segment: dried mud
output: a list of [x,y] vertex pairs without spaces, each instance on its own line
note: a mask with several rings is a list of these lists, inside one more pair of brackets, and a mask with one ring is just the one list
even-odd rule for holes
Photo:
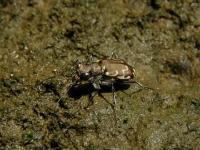
[[[200,149],[200,143],[200,15],[200,0],[181,0],[173,1],[151,0],[62,0],[0,0],[0,149],[135,149],[157,150],[162,149]],[[110,56],[113,52],[136,68],[137,80],[147,86],[154,88],[154,90],[142,90],[135,84],[123,87],[118,87],[116,94],[117,98],[116,111],[114,116],[112,107],[100,97],[96,96],[94,100],[94,104],[87,109],[83,109],[88,104],[88,93],[94,91],[87,86],[80,87],[70,94],[67,90],[71,82],[70,76],[72,72],[71,67],[75,60],[87,60],[91,55],[95,60]],[[112,103],[112,93],[104,90],[103,95]]]

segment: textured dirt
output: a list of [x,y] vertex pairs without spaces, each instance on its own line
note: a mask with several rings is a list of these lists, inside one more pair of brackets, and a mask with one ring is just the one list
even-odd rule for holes
[[[200,15],[200,0],[179,0],[175,1],[165,0],[61,0],[0,0],[0,149],[135,149],[155,150],[166,149],[200,149],[200,143]],[[116,94],[117,100],[115,116],[112,108],[108,103],[98,96],[94,97],[94,104],[87,109],[83,109],[89,101],[87,95],[91,92],[90,87],[82,85],[75,93],[66,92],[71,81],[71,67],[75,60],[85,61],[91,56],[95,59],[100,59],[107,56],[111,56],[112,51],[120,58],[125,60],[136,69],[137,81],[147,86],[154,88],[156,90],[140,90],[140,87],[134,84],[129,87],[118,87]],[[112,93],[108,91],[102,94],[112,103]]]

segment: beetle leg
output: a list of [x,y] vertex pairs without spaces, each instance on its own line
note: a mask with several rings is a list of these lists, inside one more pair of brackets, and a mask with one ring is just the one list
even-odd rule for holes
[[146,89],[155,90],[153,88],[142,85],[140,82],[134,81],[134,82],[144,89]]
[[112,94],[113,105],[116,105],[116,100],[115,91],[115,87],[114,86],[115,80],[111,79],[110,81],[106,81],[102,82],[102,85],[111,86]]
[[131,81],[134,83],[135,83],[141,87],[144,88],[144,87],[141,83],[136,81]]
[[93,100],[96,95],[98,92],[94,92],[90,94],[89,93],[88,102],[88,103],[86,107],[83,108],[86,109],[90,106],[94,104],[94,101]]
[[113,104],[116,105],[116,101],[115,92],[115,87],[114,86],[115,80],[113,79],[105,81],[103,81],[101,83],[101,85],[110,86],[111,86],[112,92],[112,96]]
[[113,59],[113,58],[116,59],[118,58],[117,54],[113,52],[112,53],[110,58]]
[[100,84],[102,76],[98,76],[95,78],[93,77],[88,80],[92,83],[93,87],[97,90],[100,90],[101,89]]
[[116,101],[115,92],[114,83],[112,81],[112,98],[114,106],[116,105]]
[[[140,87],[144,89],[148,89],[153,90],[153,88],[142,85],[140,82],[134,81],[127,81],[127,83],[135,83],[140,86]],[[124,83],[125,83],[125,82],[124,81]]]
[[94,82],[92,83],[93,87],[97,90],[100,90],[101,88],[99,83],[98,82]]
[[91,55],[87,56],[86,57],[87,62],[91,63],[95,60],[93,60],[93,56]]
[[101,93],[102,92],[98,91],[98,96],[99,96],[109,104],[112,108],[113,109],[114,109],[114,105],[107,100]]
[[115,106],[114,104],[109,102],[100,92],[101,91],[98,91],[98,95],[110,105],[113,110],[114,116],[115,124],[117,124],[117,117],[116,113]]

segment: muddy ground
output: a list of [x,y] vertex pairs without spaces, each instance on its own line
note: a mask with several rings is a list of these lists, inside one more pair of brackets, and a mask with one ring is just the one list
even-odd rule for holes
[[[0,0],[0,149],[114,149],[158,150],[181,149],[200,149],[200,0],[194,0],[66,0]],[[66,92],[71,81],[70,76],[72,72],[71,67],[75,60],[88,60],[92,55],[95,60],[110,56],[113,52],[126,61],[136,69],[137,81],[155,90],[143,90],[137,85],[118,87],[116,93],[117,103],[115,107],[115,116],[111,106],[100,97],[96,96],[94,100],[94,104],[87,109],[83,109],[88,104],[88,94],[93,91],[88,86],[81,86],[73,93]],[[104,90],[103,95],[112,103],[112,93]]]

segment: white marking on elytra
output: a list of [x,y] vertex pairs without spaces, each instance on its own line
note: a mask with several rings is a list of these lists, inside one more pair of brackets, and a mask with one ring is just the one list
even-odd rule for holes
[[104,73],[108,76],[117,76],[118,75],[118,71],[116,69],[115,74],[111,74],[108,72]]
[[126,73],[129,69],[128,66],[125,66],[125,69],[122,69],[123,74],[125,77],[125,71]]
[[130,79],[132,77],[128,76],[126,77],[124,78],[126,79]]
[[116,70],[114,75],[112,76],[117,76],[118,74],[118,70]]
[[108,76],[111,74],[108,72],[104,73]]
[[132,77],[130,76],[119,76],[118,78],[123,80],[124,79],[130,79]]

